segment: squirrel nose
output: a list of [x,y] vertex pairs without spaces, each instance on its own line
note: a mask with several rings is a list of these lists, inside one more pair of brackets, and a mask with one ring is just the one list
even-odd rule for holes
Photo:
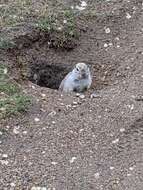
[[82,77],[85,78],[86,78],[86,73],[82,73]]

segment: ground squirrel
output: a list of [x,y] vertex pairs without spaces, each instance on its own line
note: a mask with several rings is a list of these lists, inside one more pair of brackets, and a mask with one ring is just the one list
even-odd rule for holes
[[72,71],[66,75],[66,76],[62,81],[59,88],[60,91],[67,92],[67,93],[70,92],[83,92],[88,89],[90,88],[92,81],[92,79],[89,67],[84,63],[77,63]]

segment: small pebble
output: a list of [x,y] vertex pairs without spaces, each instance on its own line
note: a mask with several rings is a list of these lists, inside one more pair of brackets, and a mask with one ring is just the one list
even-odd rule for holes
[[67,20],[64,19],[63,22],[65,25],[67,22]]
[[53,162],[55,161],[51,162],[52,165],[57,165],[57,162]]
[[75,105],[79,105],[77,104],[79,103],[74,101],[73,104]]
[[131,15],[128,13],[126,13],[126,18],[129,19],[131,18]]
[[84,10],[86,7],[84,7],[76,5],[76,9],[78,9],[80,11]]
[[113,170],[115,168],[111,166],[110,169],[111,170]]
[[8,69],[6,67],[4,70],[4,74],[7,74],[8,73]]
[[37,88],[36,87],[32,85],[31,88],[33,89]]
[[58,27],[57,29],[58,31],[62,31],[62,27]]
[[92,98],[100,98],[101,96],[100,95],[96,93],[93,93],[89,96]]
[[13,131],[14,134],[19,134],[20,133],[19,128],[21,127],[17,126],[14,126]]
[[7,154],[3,154],[2,157],[3,158],[8,158],[8,155]]
[[124,128],[120,128],[120,132],[124,132],[126,130]]
[[82,7],[86,7],[87,5],[88,4],[84,1],[82,1],[81,4]]
[[41,94],[42,97],[46,97],[46,94]]
[[85,129],[80,129],[79,132],[83,132],[84,130]]
[[105,32],[108,33],[110,33],[110,28],[105,28]]
[[72,105],[68,104],[70,105],[65,105],[67,109],[72,107]]
[[81,94],[80,93],[76,93],[76,97],[79,97]]
[[86,98],[85,97],[84,93],[83,95],[82,93],[79,97],[82,99]]
[[41,120],[38,118],[34,118],[35,122],[39,122]]
[[114,144],[115,144],[119,142],[119,139],[116,139],[111,142]]
[[130,167],[129,170],[132,171],[134,170],[134,167]]
[[97,180],[100,176],[100,175],[98,172],[94,174],[94,176]]
[[119,41],[119,37],[114,38],[118,41]]
[[106,42],[104,45],[105,48],[109,46],[108,45]]
[[56,115],[56,111],[53,111],[49,113],[48,116],[55,116]]
[[0,135],[3,135],[2,131],[0,131]]
[[27,134],[27,131],[23,131],[23,134]]
[[77,158],[76,157],[72,157],[70,161],[70,163],[73,163]]
[[11,187],[15,187],[16,186],[15,183],[10,183],[10,185]]

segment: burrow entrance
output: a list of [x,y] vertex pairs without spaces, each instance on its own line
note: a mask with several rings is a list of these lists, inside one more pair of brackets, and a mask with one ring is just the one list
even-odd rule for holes
[[68,65],[60,64],[49,64],[45,62],[41,61],[39,61],[39,62],[35,64],[35,63],[30,64],[29,69],[29,80],[34,83],[42,87],[45,87],[53,89],[58,89],[62,80],[64,79],[67,74],[71,71],[73,67]]
[[[69,72],[73,69],[74,65],[72,64],[68,65],[70,64],[54,63],[47,63],[47,61],[43,60],[45,61],[33,61],[33,62],[29,64],[28,75],[28,79],[32,82],[42,87],[45,87],[53,89],[58,89],[61,83],[61,82]],[[93,79],[91,88],[94,90],[100,90],[111,84],[113,82],[112,80],[112,76],[114,72],[114,69],[112,65],[105,65],[93,64],[95,65],[91,65],[91,67],[92,79]]]

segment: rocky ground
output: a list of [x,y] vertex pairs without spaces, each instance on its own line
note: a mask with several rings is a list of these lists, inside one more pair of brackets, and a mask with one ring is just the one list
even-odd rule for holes
[[[72,50],[60,49],[56,49],[38,41],[21,48],[20,50],[8,51],[3,51],[0,53],[4,64],[9,66],[11,75],[17,81],[20,74],[17,64],[17,60],[24,60],[30,68],[34,69],[34,65],[38,63],[38,69],[46,69],[48,65],[54,65],[59,64],[70,67],[77,63],[82,61],[89,64],[92,70],[93,80],[92,88],[83,95],[73,94],[62,94],[55,89],[42,87],[27,80],[20,83],[24,92],[33,97],[33,103],[29,111],[21,116],[17,117],[10,117],[1,121],[0,142],[0,190],[98,190],[143,190],[143,62],[142,64],[143,56],[143,2],[139,0],[125,1],[107,0],[109,1],[87,1],[87,5],[91,8],[90,14],[81,15],[78,19],[78,22],[81,34],[76,44]],[[68,0],[67,4],[71,6],[73,2]],[[85,8],[85,14],[88,8]]]

